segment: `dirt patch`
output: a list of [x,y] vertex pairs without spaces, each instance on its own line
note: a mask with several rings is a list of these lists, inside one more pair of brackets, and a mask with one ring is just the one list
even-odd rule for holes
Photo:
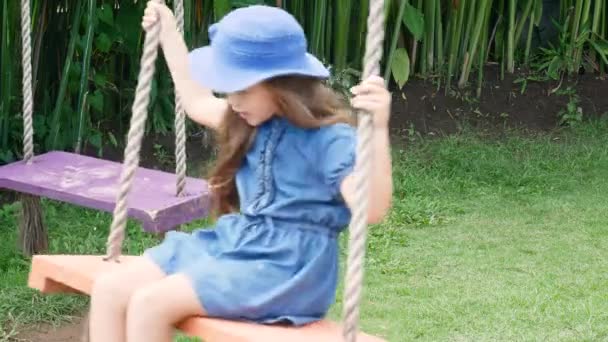
[[[500,135],[507,131],[514,129],[532,132],[549,131],[559,127],[559,112],[565,110],[574,93],[579,98],[576,107],[580,107],[584,117],[595,117],[608,113],[608,82],[605,78],[595,74],[584,74],[568,80],[541,82],[529,80],[525,84],[520,81],[526,78],[528,72],[520,70],[514,75],[505,74],[504,79],[500,79],[499,66],[491,65],[484,70],[484,80],[480,98],[477,97],[476,76],[472,75],[470,79],[474,86],[466,89],[458,89],[452,80],[452,91],[446,94],[444,84],[438,85],[435,81],[412,78],[400,92],[391,85],[393,93],[393,111],[391,119],[391,129],[395,137],[403,137],[413,132],[433,136],[444,136],[459,132],[466,126],[482,133]],[[174,134],[167,135],[146,135],[142,143],[140,166],[174,172]],[[210,134],[205,135],[203,130],[196,129],[188,138],[186,144],[188,160],[200,163],[211,159],[213,139]],[[102,158],[122,162],[124,150],[106,144]],[[97,156],[97,150],[87,149],[84,154]],[[572,94],[563,93],[569,87],[573,90]],[[193,171],[197,174],[204,174],[203,169]],[[553,92],[558,86],[561,91]]]
[[21,333],[20,333],[8,341],[21,342],[78,342],[82,341],[85,320],[76,316],[71,322],[63,324],[57,327],[44,323],[20,328]]
[[[516,129],[535,132],[552,130],[560,126],[558,113],[566,108],[575,94],[579,98],[576,107],[580,107],[584,118],[595,117],[608,113],[608,81],[598,75],[586,74],[570,80],[546,82],[527,81],[523,92],[525,72],[514,75],[506,75],[503,80],[499,80],[500,71],[490,65],[485,72],[485,76],[480,99],[476,96],[477,88],[460,90],[453,86],[452,92],[446,95],[443,85],[438,89],[437,84],[429,80],[411,80],[402,91],[394,91],[393,112],[391,126],[394,132],[400,136],[414,132],[432,135],[448,135],[461,131],[465,125],[479,131],[496,134],[501,134],[507,130]],[[565,91],[570,87],[573,92],[569,94]],[[552,91],[559,86],[560,91]]]

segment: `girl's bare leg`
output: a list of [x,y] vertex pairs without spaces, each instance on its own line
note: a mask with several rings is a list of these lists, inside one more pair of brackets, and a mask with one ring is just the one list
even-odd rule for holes
[[126,318],[127,306],[132,295],[136,290],[164,278],[166,276],[157,265],[144,257],[131,262],[117,272],[108,273],[101,276],[95,281],[91,294],[91,305],[89,317],[89,334],[90,342],[107,341],[121,342],[126,341]]
[[128,306],[127,317],[127,341],[132,342],[153,342],[157,341],[168,342],[172,340],[175,325],[187,317],[195,315],[202,316],[206,315],[193,288],[189,279],[184,274],[175,274],[140,288],[133,294]]

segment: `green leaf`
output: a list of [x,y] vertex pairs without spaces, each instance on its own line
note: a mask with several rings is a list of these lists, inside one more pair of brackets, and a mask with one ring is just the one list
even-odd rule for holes
[[113,12],[111,6],[107,4],[103,4],[97,11],[97,15],[100,21],[109,25],[112,26],[114,25],[113,14]]
[[228,0],[213,0],[213,9],[214,13],[215,21],[219,21],[222,17],[232,10],[232,1]]
[[116,16],[116,30],[120,33],[120,37],[118,39],[123,44],[121,47],[121,51],[128,53],[132,53],[132,51],[138,51],[139,47],[139,38],[143,35],[143,31],[140,25],[141,21],[141,16],[140,11],[136,5],[131,1],[121,1],[121,7]]
[[117,147],[118,145],[117,139],[116,138],[112,132],[108,132],[108,137],[112,146]]
[[103,112],[103,101],[104,101],[103,97],[103,93],[98,89],[96,89],[93,94],[88,96],[88,101],[90,105],[94,110],[99,112]]
[[554,79],[558,79],[559,75],[558,74],[559,68],[560,70],[563,66],[562,60],[558,57],[554,57],[548,67],[547,72],[548,76],[549,76]]
[[46,137],[48,132],[48,127],[44,118],[40,115],[35,115],[39,113],[34,112],[33,121],[34,131],[37,137]]
[[97,38],[95,41],[95,45],[98,50],[105,53],[109,52],[112,45],[112,41],[106,33],[101,33]]
[[406,2],[403,18],[403,22],[415,38],[415,39],[420,41],[422,39],[424,32],[424,16],[420,10],[413,6]]
[[535,2],[534,7],[534,25],[538,27],[540,25],[542,17],[543,7],[543,1],[537,0],[529,0]]
[[6,150],[4,151],[0,151],[0,161],[4,163],[9,163],[15,160],[15,157],[12,151],[10,150]]
[[102,137],[100,133],[98,132],[94,132],[88,139],[89,143],[90,143],[95,147],[99,149],[102,145],[101,140],[102,142]]
[[589,40],[589,41],[594,48],[602,58],[604,62],[604,63],[608,64],[608,41],[602,39],[600,40]]
[[399,48],[395,50],[393,60],[391,66],[393,77],[401,89],[405,84],[409,78],[410,66],[410,62],[409,57],[407,51],[403,48]]
[[103,87],[106,85],[107,81],[107,77],[106,75],[102,73],[96,72],[94,75],[93,79],[95,86],[99,87]]
[[597,51],[601,54],[606,55],[608,55],[608,41],[600,38],[601,39],[596,40],[592,40],[593,45],[596,50]]

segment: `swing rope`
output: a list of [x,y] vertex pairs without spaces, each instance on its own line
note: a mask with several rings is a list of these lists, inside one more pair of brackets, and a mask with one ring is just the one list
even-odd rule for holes
[[[363,284],[364,262],[367,233],[369,181],[371,166],[371,141],[373,132],[372,119],[369,114],[360,111],[358,114],[359,120],[357,133],[358,137],[356,153],[357,157],[355,177],[355,204],[349,229],[349,239],[347,265],[345,280],[343,316],[344,323],[343,330],[343,337],[348,342],[354,342],[357,338],[357,328],[359,321],[359,315],[360,301]],[[367,24],[368,30],[366,40],[366,49],[364,57],[364,67],[362,75],[363,80],[380,73],[380,62],[382,57],[384,36],[384,0],[371,0]]]
[[34,154],[33,133],[33,117],[32,72],[31,49],[31,28],[30,5],[30,0],[21,0],[21,19],[22,41],[22,62],[23,82],[22,86],[23,96],[23,121],[24,125],[23,148],[24,160],[29,164],[32,162]]
[[[177,196],[182,196],[183,194],[186,182],[186,141],[185,118],[185,114],[181,102],[176,91],[175,98],[175,118],[176,140],[175,152],[176,160],[176,176],[177,174],[176,190]],[[174,8],[177,24],[178,31],[183,35],[184,31],[184,7],[183,0],[176,0],[174,3]]]
[[158,48],[160,41],[160,24],[155,24],[145,36],[143,50],[134,101],[132,107],[132,114],[125,152],[125,157],[119,183],[119,188],[115,209],[114,207],[113,218],[107,243],[107,252],[104,260],[109,260],[118,261],[118,258],[121,254],[121,249],[124,239],[127,220],[127,196],[130,190],[136,169],[138,168],[142,137],[143,137],[147,115],[147,108],[149,103],[152,84],[152,80],[155,70],[155,64],[158,53]]

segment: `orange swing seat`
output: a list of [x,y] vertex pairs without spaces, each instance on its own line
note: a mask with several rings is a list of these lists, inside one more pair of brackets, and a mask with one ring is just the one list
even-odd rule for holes
[[[324,320],[300,327],[291,327],[275,325],[266,325],[204,317],[190,317],[179,324],[175,327],[187,335],[199,337],[208,342],[218,341],[225,342],[308,342],[312,341],[327,342],[343,341],[341,324],[328,320]],[[110,261],[104,261],[102,255],[35,255],[32,260],[28,283],[29,287],[36,289],[44,293],[75,293],[89,295],[95,278],[104,272],[114,270],[139,257],[139,256],[121,256],[121,264]],[[360,332],[357,340],[363,342],[380,342],[386,340]]]

